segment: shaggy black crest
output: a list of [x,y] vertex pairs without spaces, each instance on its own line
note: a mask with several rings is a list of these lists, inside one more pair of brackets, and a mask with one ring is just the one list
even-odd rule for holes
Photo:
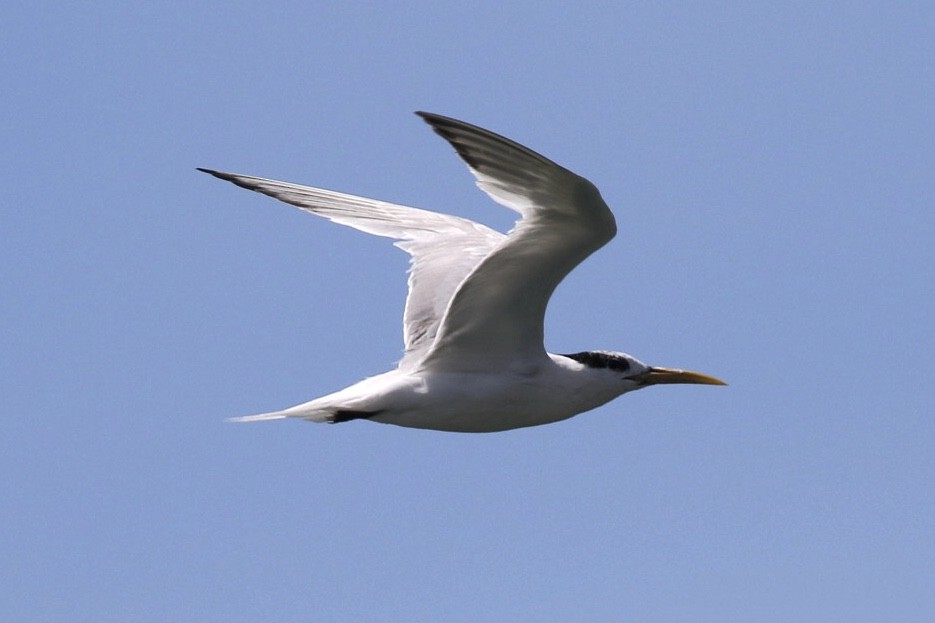
[[615,371],[626,372],[630,370],[630,362],[625,358],[611,353],[596,351],[587,351],[571,354],[567,354],[561,355],[579,362],[588,367],[593,368],[607,368]]

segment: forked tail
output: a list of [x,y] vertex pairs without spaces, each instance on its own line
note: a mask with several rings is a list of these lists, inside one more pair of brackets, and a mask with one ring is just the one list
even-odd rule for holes
[[273,412],[247,416],[233,417],[227,419],[228,422],[242,423],[272,420],[286,419],[290,417],[290,415],[282,411],[278,412]]
[[284,410],[254,415],[230,418],[226,421],[240,423],[299,418],[314,422],[331,423],[341,423],[356,419],[368,419],[380,413],[380,411],[363,411],[337,408],[317,409],[304,409],[299,406]]

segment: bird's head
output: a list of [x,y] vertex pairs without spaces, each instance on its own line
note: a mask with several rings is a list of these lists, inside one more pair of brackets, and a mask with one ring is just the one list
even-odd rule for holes
[[586,351],[562,356],[576,361],[588,368],[605,370],[631,385],[626,391],[658,384],[692,384],[727,385],[724,381],[708,375],[691,371],[647,365],[626,353],[605,351]]

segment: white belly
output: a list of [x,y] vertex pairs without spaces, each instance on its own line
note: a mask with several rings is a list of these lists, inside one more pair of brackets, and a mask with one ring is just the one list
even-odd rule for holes
[[544,374],[524,375],[503,374],[493,375],[461,374],[437,374],[425,377],[400,377],[393,388],[387,387],[387,391],[377,403],[373,403],[367,408],[380,411],[371,420],[408,427],[460,432],[493,432],[556,422],[601,405],[618,395],[620,391],[594,391],[604,388],[582,387],[578,382],[581,378],[570,378],[550,370]]

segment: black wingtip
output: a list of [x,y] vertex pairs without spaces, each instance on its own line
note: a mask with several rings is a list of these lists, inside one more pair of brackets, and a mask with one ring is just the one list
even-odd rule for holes
[[444,127],[450,124],[453,120],[447,117],[433,113],[422,111],[417,111],[414,113],[430,126],[433,131],[449,141],[449,136],[444,131]]
[[462,125],[472,127],[477,127],[455,118],[435,113],[424,111],[416,111],[415,114],[431,125]]
[[235,175],[215,170],[200,167],[196,167],[196,170],[213,176],[220,179],[231,182],[236,184],[237,183]]
[[468,148],[463,139],[465,129],[480,136],[487,135],[497,137],[504,141],[509,142],[508,140],[478,126],[449,117],[423,111],[416,111],[416,114],[426,122],[436,134],[445,139],[454,148],[456,152],[467,164],[472,169],[479,170],[482,165],[472,150]]
[[452,135],[450,131],[445,131],[449,128],[459,127],[470,128],[483,133],[488,133],[489,131],[460,120],[442,115],[423,111],[417,111],[414,113],[421,118],[432,127],[433,130],[447,139],[449,135]]

